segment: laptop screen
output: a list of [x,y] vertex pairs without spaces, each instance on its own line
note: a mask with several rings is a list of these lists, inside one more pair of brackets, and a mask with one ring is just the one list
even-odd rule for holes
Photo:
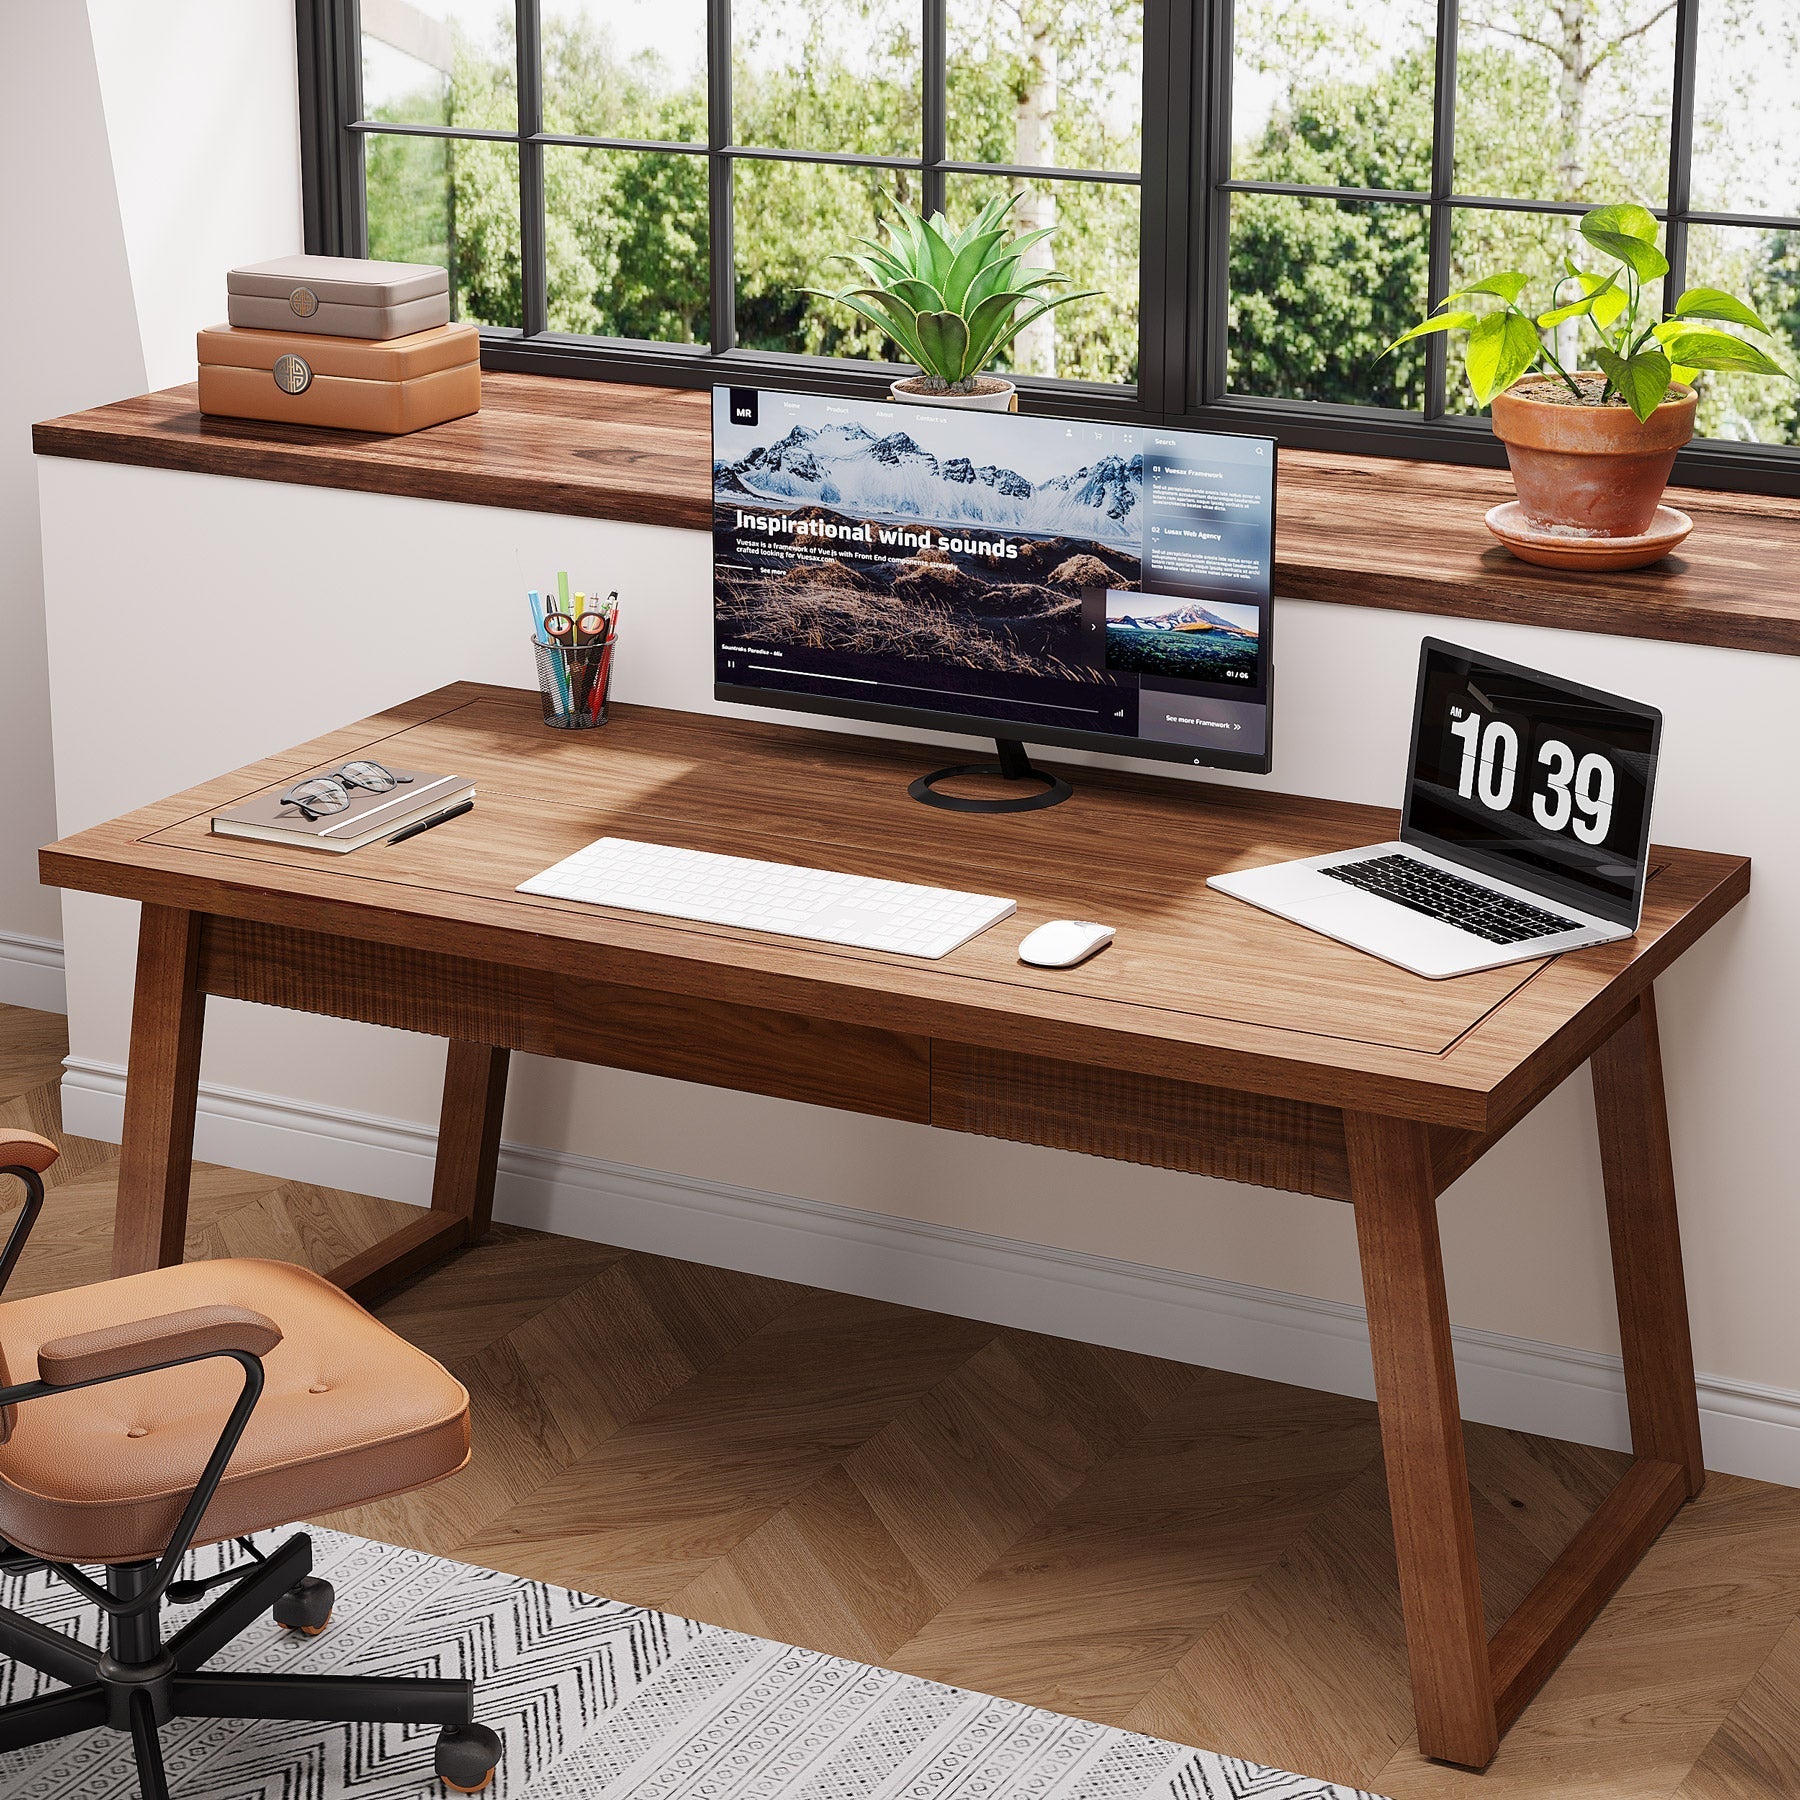
[[1661,712],[1657,709],[1428,638],[1423,644],[1402,841],[1614,923],[1636,927],[1641,906]]

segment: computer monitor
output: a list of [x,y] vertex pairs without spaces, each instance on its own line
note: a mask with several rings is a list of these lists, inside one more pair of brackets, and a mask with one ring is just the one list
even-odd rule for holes
[[1050,790],[998,803],[933,791],[944,770],[912,784],[915,797],[965,810],[1018,809],[1066,797],[1068,787],[1025,761],[1026,741],[1265,773],[1271,760],[1271,607],[1276,445],[1264,438],[724,386],[713,394],[715,693],[718,699],[995,737],[1004,774],[1037,776]]

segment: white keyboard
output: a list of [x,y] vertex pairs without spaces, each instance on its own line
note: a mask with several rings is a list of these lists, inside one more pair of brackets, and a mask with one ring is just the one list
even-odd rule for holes
[[1017,909],[1013,900],[614,838],[602,838],[520,885],[518,892],[933,959],[941,958]]

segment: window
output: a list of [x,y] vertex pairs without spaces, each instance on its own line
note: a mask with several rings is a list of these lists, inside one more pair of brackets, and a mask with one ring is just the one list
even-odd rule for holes
[[[1059,227],[1041,254],[1105,298],[1065,308],[1013,345],[1010,372],[1070,409],[1274,429],[1289,442],[1491,462],[1499,453],[1441,336],[1381,358],[1381,347],[1472,270],[1556,267],[1583,209],[1604,199],[1640,199],[1667,221],[1668,295],[1702,282],[1744,293],[1778,329],[1776,355],[1800,369],[1800,18],[1785,0],[1202,0],[300,0],[309,247],[448,264],[457,313],[482,325],[489,365],[703,384],[729,371],[865,391],[891,378],[898,353],[874,328],[808,290],[840,284],[830,253],[874,232],[886,196],[964,217],[995,191],[1020,192],[1019,223]],[[1800,389],[1740,376],[1708,376],[1686,478],[1800,488]]]
[[[1453,420],[1478,408],[1442,338],[1421,340],[1378,362],[1378,352],[1438,297],[1499,268],[1523,269],[1543,294],[1567,250],[1591,264],[1575,226],[1582,211],[1610,200],[1637,199],[1666,220],[1667,296],[1704,283],[1744,295],[1780,331],[1776,351],[1800,367],[1800,17],[1789,0],[1363,0],[1351,11],[1307,0],[1256,0],[1237,9],[1229,174],[1214,187],[1213,229],[1226,279],[1211,316],[1217,393],[1376,408],[1422,421]],[[1731,374],[1703,378],[1699,436],[1783,446],[1800,443],[1800,388]]]

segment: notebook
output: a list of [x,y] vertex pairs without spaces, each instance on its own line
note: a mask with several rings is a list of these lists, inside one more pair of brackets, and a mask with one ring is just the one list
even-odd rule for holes
[[411,775],[411,782],[382,793],[351,787],[349,808],[309,821],[297,806],[280,803],[293,784],[264,793],[211,819],[213,834],[343,853],[390,838],[411,826],[431,820],[472,800],[476,789],[468,777],[395,769],[396,775]]

